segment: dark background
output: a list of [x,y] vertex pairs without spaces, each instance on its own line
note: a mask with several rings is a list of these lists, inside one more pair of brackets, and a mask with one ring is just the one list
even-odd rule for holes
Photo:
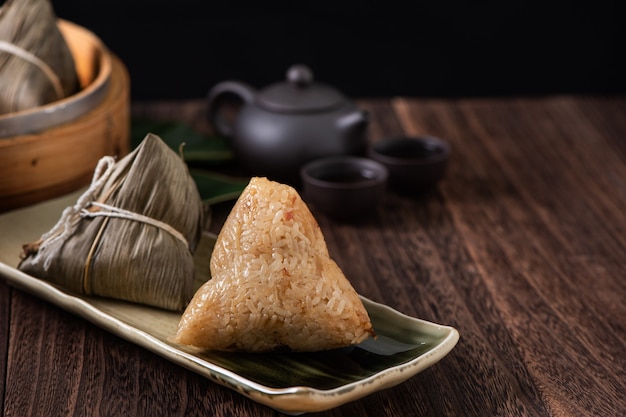
[[258,88],[282,80],[289,65],[303,62],[311,67],[317,80],[330,84],[352,97],[403,96],[443,97],[570,94],[622,94],[626,92],[624,78],[624,28],[616,4],[593,1],[585,3],[510,1],[365,1],[359,2],[323,1],[255,2],[198,0],[151,1],[145,0],[52,0],[57,16],[91,29],[125,63],[131,75],[133,100],[202,98],[215,83],[228,79],[240,79]]

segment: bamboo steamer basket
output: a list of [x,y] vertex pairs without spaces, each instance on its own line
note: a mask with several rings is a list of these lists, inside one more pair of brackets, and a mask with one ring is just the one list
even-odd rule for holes
[[30,110],[0,116],[0,212],[29,205],[74,191],[88,184],[99,159],[106,155],[122,157],[130,151],[130,79],[126,68],[119,58],[107,50],[99,38],[85,28],[61,19],[57,23],[72,53],[82,90],[73,96]]

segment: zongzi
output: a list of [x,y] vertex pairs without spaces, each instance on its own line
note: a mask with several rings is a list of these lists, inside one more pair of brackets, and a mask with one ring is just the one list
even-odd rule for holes
[[71,95],[79,91],[80,87],[73,57],[67,44],[57,26],[56,16],[49,0],[7,0],[0,8],[0,92],[0,115],[38,107]]
[[59,285],[64,288],[81,294],[119,299],[172,310],[182,311],[193,295],[194,264],[193,255],[202,233],[206,210],[185,162],[156,135],[148,134],[135,150],[117,162],[111,157],[101,158],[91,185],[73,206],[66,208],[57,224],[38,241],[25,246],[22,260],[18,268],[24,272]]
[[322,232],[312,214],[295,189],[290,186],[255,176],[239,197],[219,234],[210,260],[211,278],[201,286],[184,312],[173,340],[178,343],[210,350],[270,351],[274,350],[317,351],[347,346],[361,342],[374,333],[369,317],[358,295],[337,264],[330,258]]

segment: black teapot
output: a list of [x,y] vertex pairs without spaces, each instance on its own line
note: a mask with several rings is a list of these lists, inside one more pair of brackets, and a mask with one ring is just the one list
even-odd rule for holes
[[[214,86],[208,93],[208,117],[218,134],[232,138],[233,151],[240,164],[249,174],[294,184],[299,181],[299,168],[313,159],[336,155],[357,155],[365,153],[367,145],[366,130],[369,121],[367,112],[359,109],[349,100],[334,88],[314,81],[312,71],[304,65],[294,65],[288,69],[286,82],[276,83],[258,91],[247,84],[237,81],[224,81]],[[224,109],[228,97],[237,99],[242,105],[235,110],[234,117],[227,119]]]

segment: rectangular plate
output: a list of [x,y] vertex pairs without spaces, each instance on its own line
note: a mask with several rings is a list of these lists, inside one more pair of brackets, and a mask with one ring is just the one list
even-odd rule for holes
[[[26,274],[16,269],[22,244],[36,240],[54,225],[65,207],[74,203],[79,194],[70,195],[27,208],[0,215],[0,274],[8,283],[85,319],[120,337],[151,351],[175,363],[236,391],[253,400],[288,414],[299,414],[326,410],[363,397],[374,392],[397,385],[439,361],[451,351],[458,341],[460,335],[456,329],[407,316],[389,307],[361,297],[371,319],[378,339],[370,339],[356,346],[323,352],[254,354],[244,353],[202,352],[169,341],[175,333],[181,314],[121,301],[73,294],[49,283]],[[207,234],[203,238],[196,255],[200,277],[207,270],[210,253],[215,236]]]

